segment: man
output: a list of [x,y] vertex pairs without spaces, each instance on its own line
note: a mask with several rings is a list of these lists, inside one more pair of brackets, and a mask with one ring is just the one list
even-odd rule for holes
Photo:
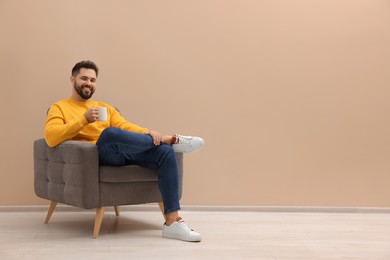
[[[73,87],[71,97],[60,101],[52,105],[48,113],[44,129],[45,140],[49,146],[53,147],[67,140],[75,140],[96,143],[99,154],[99,163],[103,165],[123,166],[133,164],[145,167],[158,169],[158,182],[163,201],[163,210],[165,221],[163,228],[163,237],[178,239],[186,241],[201,241],[200,234],[190,229],[178,214],[180,207],[178,196],[178,171],[176,159],[174,152],[192,152],[201,148],[204,143],[203,138],[177,135],[163,135],[156,131],[141,127],[124,119],[114,107],[102,102],[90,100],[96,89],[96,81],[98,74],[98,67],[92,61],[81,61],[73,67],[70,80]],[[100,107],[107,107],[107,120],[98,122]]]

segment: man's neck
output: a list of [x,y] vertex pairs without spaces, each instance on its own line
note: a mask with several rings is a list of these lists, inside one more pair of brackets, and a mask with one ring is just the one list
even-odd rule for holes
[[88,98],[87,100],[82,98],[77,94],[72,94],[71,98],[76,101],[82,102],[86,102],[90,100]]

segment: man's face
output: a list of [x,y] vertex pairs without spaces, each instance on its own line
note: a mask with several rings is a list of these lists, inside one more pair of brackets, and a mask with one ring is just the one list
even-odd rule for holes
[[96,74],[94,70],[93,69],[81,68],[79,73],[76,77],[72,77],[74,88],[74,89],[82,99],[86,100],[90,99],[95,91],[96,87]]

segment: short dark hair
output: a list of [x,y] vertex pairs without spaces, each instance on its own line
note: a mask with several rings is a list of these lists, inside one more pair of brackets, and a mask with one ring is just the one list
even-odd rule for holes
[[98,76],[98,72],[99,70],[96,64],[93,62],[89,60],[83,60],[85,61],[81,61],[77,63],[76,63],[72,70],[72,76],[76,77],[79,73],[81,68],[93,69],[95,71],[96,75],[97,76]]

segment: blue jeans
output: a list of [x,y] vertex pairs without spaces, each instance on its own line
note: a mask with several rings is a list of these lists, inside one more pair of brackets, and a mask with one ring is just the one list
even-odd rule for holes
[[177,163],[174,151],[170,145],[163,144],[155,146],[150,135],[139,134],[113,127],[107,127],[101,134],[96,144],[98,148],[99,156],[99,163],[102,165],[121,166],[128,165],[137,165],[148,168],[158,169],[158,182],[164,205],[165,214],[171,212],[180,210],[178,190],[178,170]]

